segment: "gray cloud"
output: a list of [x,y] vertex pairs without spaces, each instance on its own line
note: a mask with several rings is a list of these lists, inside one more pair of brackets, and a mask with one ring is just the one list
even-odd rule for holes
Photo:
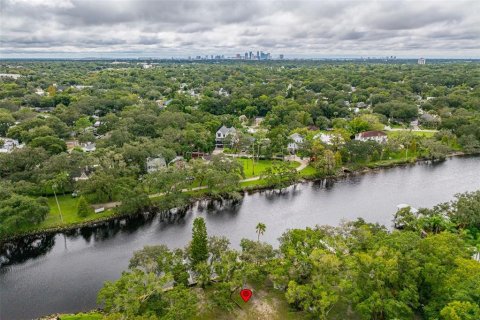
[[115,55],[130,54],[158,56],[233,53],[254,50],[270,51],[275,54],[319,56],[334,55],[367,55],[384,54],[388,55],[457,56],[461,54],[472,57],[480,57],[480,2],[468,0],[424,1],[403,0],[351,1],[284,1],[262,0],[255,1],[201,0],[177,1],[130,0],[0,0],[0,56],[17,56],[53,52],[68,55],[89,55],[96,53]]

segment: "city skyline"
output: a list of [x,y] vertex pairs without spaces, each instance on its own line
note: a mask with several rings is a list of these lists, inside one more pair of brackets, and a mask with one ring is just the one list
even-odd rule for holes
[[238,2],[217,0],[197,1],[140,1],[126,0],[119,1],[61,0],[1,0],[0,25],[0,58],[83,58],[87,57],[112,58],[132,57],[179,58],[195,57],[199,55],[222,55],[229,56],[244,55],[246,48],[258,48],[277,57],[282,54],[289,58],[350,58],[396,56],[400,58],[480,58],[480,30],[478,16],[480,5],[477,1],[348,1],[252,1]]

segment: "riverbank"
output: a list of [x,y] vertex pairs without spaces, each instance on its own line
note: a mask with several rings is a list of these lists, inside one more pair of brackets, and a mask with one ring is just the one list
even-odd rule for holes
[[[300,165],[299,170],[300,179],[294,183],[300,183],[308,181],[333,180],[346,178],[352,176],[374,172],[380,170],[402,166],[413,165],[424,162],[429,161],[421,158],[409,158],[405,159],[398,159],[379,161],[363,165],[344,167],[333,175],[320,176],[316,170],[311,166]],[[127,217],[133,217],[142,213],[117,214],[114,209],[109,209],[102,214],[102,216],[89,217],[89,220],[63,225],[59,225],[46,228],[38,226],[29,230],[20,232],[0,239],[0,245],[6,242],[12,241],[29,236],[34,236],[42,234],[50,234],[67,231],[89,226],[91,227],[114,220],[123,219]],[[266,180],[259,176],[246,179],[241,182],[238,192],[244,192],[253,193],[258,191],[273,190],[272,186],[267,184]],[[185,207],[189,207],[198,201],[203,200],[210,200],[214,199],[209,195],[207,188],[194,188],[188,191],[190,198]],[[448,157],[468,156],[473,154],[467,154],[463,152],[456,152],[448,155]],[[153,206],[144,212],[154,212],[159,209]],[[157,201],[162,196],[157,196]]]
[[[198,217],[204,217],[210,235],[227,238],[234,249],[241,250],[241,239],[257,240],[256,225],[261,222],[266,225],[266,231],[260,238],[278,249],[280,237],[289,229],[303,229],[318,226],[340,226],[345,221],[356,221],[359,217],[370,223],[391,226],[397,204],[407,203],[417,208],[430,208],[440,203],[453,200],[455,194],[480,190],[480,157],[455,157],[450,160],[434,164],[406,165],[386,170],[378,169],[367,170],[373,174],[352,173],[347,179],[332,179],[298,184],[282,192],[270,191],[248,193],[235,205],[228,202],[212,201],[199,201],[184,214],[147,214],[128,217],[89,227],[54,234],[23,238],[6,244],[4,255],[0,257],[3,262],[0,274],[0,286],[2,290],[2,310],[8,319],[31,319],[43,315],[58,313],[73,313],[91,310],[97,307],[97,294],[105,281],[118,279],[127,268],[133,253],[147,246],[163,244],[172,249],[183,248],[191,241],[194,220]],[[24,301],[29,301],[29,308],[24,308]]]

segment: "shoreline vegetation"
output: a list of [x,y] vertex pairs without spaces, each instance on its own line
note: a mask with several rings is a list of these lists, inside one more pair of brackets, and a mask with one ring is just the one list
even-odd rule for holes
[[[371,173],[379,170],[411,165],[416,165],[425,162],[432,162],[432,160],[421,158],[409,158],[405,159],[399,159],[379,161],[362,165],[352,169],[344,167],[339,171],[332,175],[328,175],[319,177],[316,170],[312,166],[308,165],[299,172],[299,178],[286,186],[288,187],[295,184],[312,181],[344,179],[354,175],[361,175]],[[115,207],[106,210],[98,215],[90,215],[86,220],[63,225],[58,225],[51,227],[37,228],[0,238],[0,244],[5,243],[26,237],[44,234],[49,234],[63,232],[84,227],[94,227],[95,225],[129,217],[144,213],[146,211],[129,213],[115,213]],[[240,183],[239,192],[256,192],[268,190],[280,190],[270,185],[260,176],[251,177]],[[208,189],[198,189],[200,190],[187,191],[191,197],[185,207],[189,208],[193,204],[198,201],[211,199],[215,199],[209,193],[205,192]],[[446,156],[448,158],[462,156],[477,156],[479,153],[468,153],[457,151],[451,153]],[[154,205],[144,209],[155,211],[158,207]],[[161,211],[170,211],[177,208],[173,207]],[[162,196],[156,195],[157,201]],[[53,203],[54,200],[50,198],[49,201]],[[153,200],[155,195],[150,195]],[[251,180],[258,177],[258,180]],[[55,208],[56,204],[50,207]],[[121,202],[116,202],[117,206]],[[74,210],[77,208],[70,208]],[[155,214],[159,213],[158,210]]]
[[[184,248],[172,250],[164,245],[151,245],[134,252],[128,267],[117,280],[105,282],[97,297],[97,303],[103,307],[86,313],[59,314],[41,319],[82,320],[111,319],[124,319],[125,315],[161,319],[289,319],[398,319],[479,319],[478,291],[480,287],[480,219],[479,213],[480,190],[457,195],[454,201],[416,210],[406,206],[399,210],[394,217],[394,228],[390,230],[377,223],[367,223],[362,218],[336,226],[319,226],[286,230],[279,239],[279,249],[260,240],[268,226],[260,222],[256,226],[257,239],[242,239],[238,250],[230,248],[230,242],[226,237],[208,236],[204,217],[196,217],[193,224],[191,243]],[[241,288],[250,288],[254,293],[249,304],[242,303],[239,295]]]

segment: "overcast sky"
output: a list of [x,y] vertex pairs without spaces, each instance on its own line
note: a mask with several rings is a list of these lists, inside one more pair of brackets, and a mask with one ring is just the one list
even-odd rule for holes
[[256,1],[240,0],[230,1],[204,0],[176,1],[114,0],[1,0],[0,24],[0,57],[86,57],[90,56],[129,57],[146,56],[161,57],[215,54],[229,55],[260,50],[271,52],[274,57],[282,53],[289,57],[349,57],[392,55],[399,57],[459,57],[480,58],[480,1],[395,1],[391,0],[375,1]]

